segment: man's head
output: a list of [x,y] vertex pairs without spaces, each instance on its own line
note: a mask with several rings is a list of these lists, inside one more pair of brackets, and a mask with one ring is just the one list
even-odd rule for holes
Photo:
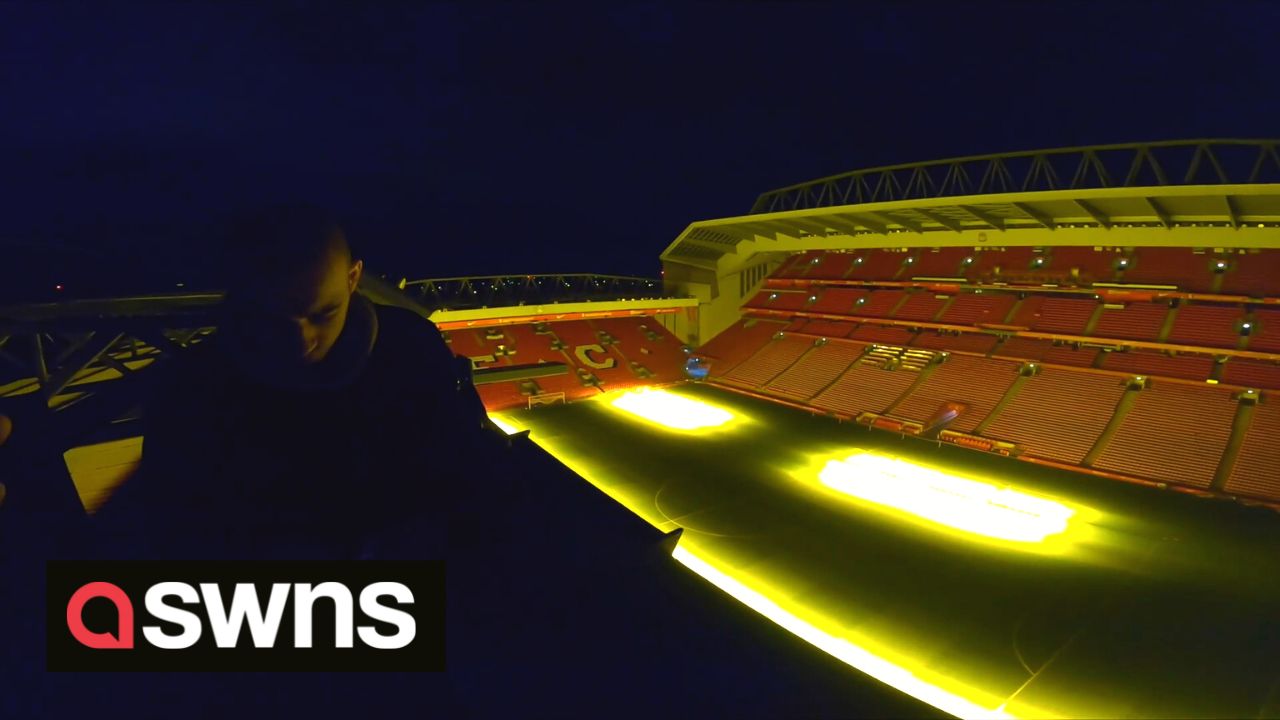
[[327,356],[344,329],[352,295],[360,280],[363,268],[361,260],[354,259],[343,230],[324,212],[309,206],[279,206],[255,213],[236,223],[227,252],[227,302],[232,330],[264,370],[274,373],[286,373],[318,363]]

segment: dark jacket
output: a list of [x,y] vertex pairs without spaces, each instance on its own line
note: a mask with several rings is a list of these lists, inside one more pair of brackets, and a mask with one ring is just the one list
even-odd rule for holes
[[165,369],[144,412],[143,458],[138,471],[95,518],[107,547],[120,555],[181,558],[220,557],[302,558],[368,556],[373,539],[409,524],[432,536],[420,540],[423,554],[434,544],[443,550],[445,516],[465,483],[480,481],[475,475],[501,438],[487,426],[483,409],[461,361],[453,356],[434,325],[406,309],[373,305],[356,294],[340,343],[349,349],[372,321],[371,346],[332,385],[300,390],[272,388],[245,374],[230,359],[231,336],[224,332],[186,352]]

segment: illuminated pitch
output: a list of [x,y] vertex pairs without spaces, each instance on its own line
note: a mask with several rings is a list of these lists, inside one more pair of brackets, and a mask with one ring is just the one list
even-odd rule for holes
[[509,421],[503,419],[502,416],[496,415],[490,415],[489,417],[491,421],[507,435],[513,435],[521,432],[521,429],[517,427]]
[[735,420],[735,415],[727,410],[704,402],[658,389],[642,389],[625,392],[607,402],[611,407],[651,423],[673,430],[688,431],[723,427]]
[[1056,501],[1035,496],[987,482],[960,477],[895,458],[864,452],[828,462],[818,476],[823,485],[842,493],[897,510],[959,530],[999,540],[1023,543],[1040,543],[1067,530],[1076,511]]
[[[991,707],[961,695],[977,696],[975,690],[937,677],[931,682],[921,677],[925,673],[923,668],[914,671],[884,658],[844,637],[823,630],[814,622],[810,622],[785,609],[763,592],[718,569],[702,557],[687,549],[682,542],[673,552],[673,558],[737,600],[801,639],[837,659],[879,681],[949,714],[962,718],[1014,718],[1003,706]],[[940,684],[953,685],[952,689],[944,689]]]

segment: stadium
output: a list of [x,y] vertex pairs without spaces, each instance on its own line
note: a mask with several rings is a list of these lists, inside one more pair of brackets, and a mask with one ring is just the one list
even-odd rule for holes
[[[1271,717],[1280,715],[1277,655],[1280,560],[1272,552],[1280,525],[1280,158],[1277,140],[1192,140],[1013,152],[864,169],[763,192],[743,215],[693,221],[661,253],[660,279],[583,274],[418,278],[376,267],[361,290],[377,302],[410,308],[439,327],[455,355],[471,359],[472,380],[494,423],[526,452],[550,455],[573,479],[574,514],[599,513],[597,524],[635,518],[668,543],[664,562],[707,592],[697,607],[708,616],[743,612],[742,623],[784,633],[797,660],[839,667],[827,684],[872,682],[925,708],[958,717]],[[60,477],[32,488],[6,472],[6,510],[35,497],[93,514],[139,460],[147,421],[136,406],[150,370],[218,331],[207,320],[220,295],[211,289],[0,307],[0,412],[40,418],[39,440],[13,446]]]

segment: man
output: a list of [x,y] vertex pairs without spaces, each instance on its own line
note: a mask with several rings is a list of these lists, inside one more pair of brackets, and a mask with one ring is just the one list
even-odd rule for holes
[[97,515],[108,545],[133,556],[204,557],[368,557],[372,539],[410,523],[431,536],[415,540],[418,552],[443,551],[445,512],[459,491],[482,482],[499,436],[490,429],[478,398],[435,326],[409,310],[374,305],[357,291],[364,265],[353,256],[342,229],[322,212],[308,207],[281,207],[260,213],[237,225],[225,254],[227,292],[217,333],[176,358],[144,410],[143,458],[138,471]]

